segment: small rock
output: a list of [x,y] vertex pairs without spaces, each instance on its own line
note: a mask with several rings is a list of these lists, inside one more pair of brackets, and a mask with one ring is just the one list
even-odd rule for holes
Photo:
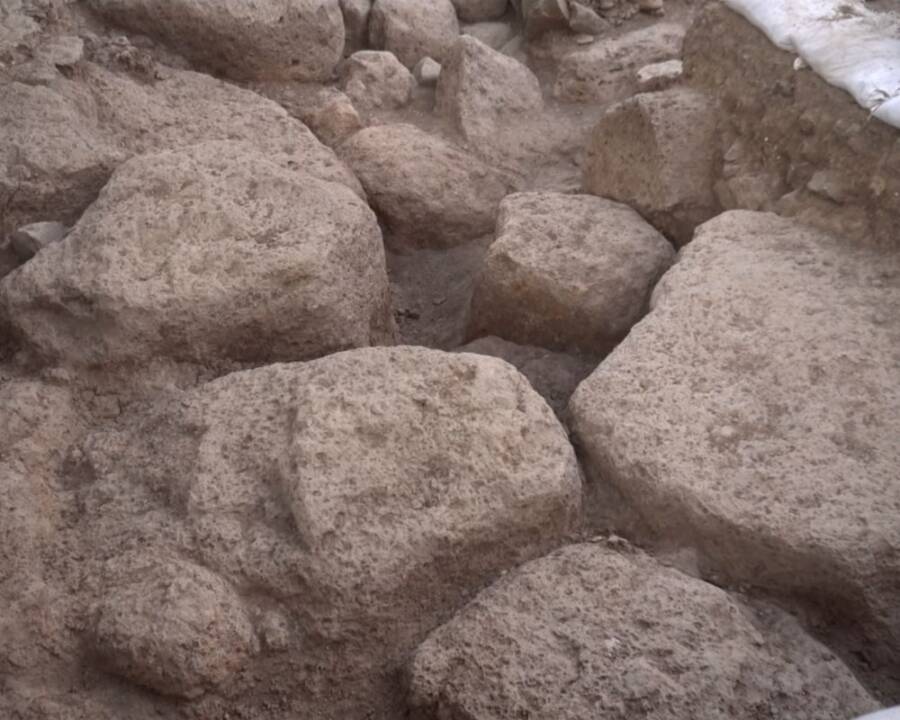
[[364,110],[401,108],[409,103],[416,83],[412,74],[392,52],[365,50],[355,53],[343,63],[340,69],[341,87],[357,107]]
[[331,147],[336,147],[345,140],[365,126],[351,99],[342,92],[334,91],[314,110],[307,117],[308,125],[322,142]]
[[412,69],[421,58],[428,56],[442,63],[459,34],[459,24],[454,7],[450,0],[431,0],[427,3],[420,0],[376,0],[369,20],[369,38],[372,48],[392,51],[406,67]]
[[653,92],[667,89],[681,80],[683,73],[683,64],[681,60],[675,59],[648,65],[641,68],[636,74],[639,91],[644,92]]
[[160,561],[149,559],[122,574],[135,579],[114,587],[100,605],[94,640],[100,654],[111,671],[163,694],[195,699],[208,690],[220,686],[243,665],[256,648],[252,626],[238,596],[221,578],[204,568],[185,561]]
[[69,230],[66,226],[58,222],[37,222],[20,228],[10,236],[9,244],[13,251],[21,262],[26,262],[36,255],[39,251],[48,246],[63,239]]
[[420,85],[427,86],[433,86],[437,84],[442,68],[441,64],[429,57],[424,57],[416,64],[413,75]]

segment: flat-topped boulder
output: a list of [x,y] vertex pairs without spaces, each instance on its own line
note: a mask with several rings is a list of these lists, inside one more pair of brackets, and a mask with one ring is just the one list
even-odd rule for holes
[[513,720],[526,717],[577,720],[650,718],[716,720],[724,715],[739,720],[756,720],[762,707],[770,716],[814,720],[843,720],[876,708],[876,704],[845,665],[823,646],[806,635],[792,618],[770,609],[752,610],[719,588],[663,566],[642,553],[626,547],[617,549],[599,541],[590,544],[572,545],[517,569],[483,592],[451,621],[431,634],[415,654],[409,666],[410,708],[412,718],[465,718],[473,720]]
[[90,5],[105,18],[132,31],[160,39],[202,67],[241,80],[279,77],[300,80],[327,80],[343,54],[345,38],[344,22],[339,0],[260,0],[251,4],[240,0],[218,0],[211,2],[200,0],[90,0]]
[[517,343],[600,356],[611,350],[645,311],[653,286],[672,261],[674,252],[669,242],[633,210],[621,204],[589,195],[532,192],[509,195],[501,204],[495,240],[489,250],[475,286],[469,318],[469,337],[493,334]]
[[265,159],[255,146],[244,143],[210,142],[176,150],[138,156],[120,166],[95,202],[65,239],[46,249],[0,283],[0,315],[16,329],[28,347],[48,361],[92,365],[141,362],[156,356],[212,364],[222,361],[263,362],[314,357],[339,350],[393,340],[383,245],[376,218],[367,205],[348,189]]
[[869,661],[895,663],[900,653],[898,590],[900,586],[899,524],[900,416],[900,257],[847,247],[847,242],[771,214],[732,210],[703,225],[656,288],[651,312],[577,390],[569,406],[574,434],[585,453],[593,497],[602,498],[607,487],[619,492],[649,526],[647,532],[670,543],[697,548],[706,570],[789,597],[812,598],[858,635],[865,634]]

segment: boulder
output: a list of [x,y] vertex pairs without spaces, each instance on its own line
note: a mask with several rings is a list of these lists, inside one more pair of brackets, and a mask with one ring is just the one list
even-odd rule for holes
[[341,87],[357,108],[370,111],[377,109],[391,110],[401,108],[409,104],[416,82],[412,74],[392,53],[383,51],[358,51],[351,56],[341,66]]
[[539,347],[518,345],[494,336],[489,336],[476,340],[458,348],[457,351],[500,358],[514,366],[528,379],[532,386],[547,402],[558,416],[563,416],[571,396],[578,384],[592,372],[596,364],[573,355],[554,352]]
[[95,114],[81,110],[93,105],[90,94],[66,82],[66,95],[48,87],[12,83],[0,84],[0,208],[0,236],[10,233],[20,226],[52,216],[67,224],[75,222],[86,206],[92,202],[114,168],[126,155],[102,130]]
[[373,48],[391,51],[410,70],[425,56],[442,63],[459,34],[459,23],[451,0],[430,0],[426,2],[419,0],[375,0],[370,19],[370,43]]
[[856,250],[827,235],[775,215],[733,210],[704,224],[656,289],[652,311],[578,389],[569,404],[573,427],[592,479],[591,496],[615,488],[649,525],[646,531],[677,545],[698,548],[705,570],[787,597],[804,598],[829,615],[828,626],[841,627],[858,637],[872,668],[887,654],[887,667],[896,667],[900,652],[900,562],[892,548],[900,547],[900,526],[897,522],[900,418],[900,261],[895,254]]
[[256,639],[252,625],[238,595],[219,577],[205,568],[185,561],[149,558],[131,559],[126,578],[121,585],[112,587],[98,609],[93,644],[111,671],[160,693],[185,698],[196,697],[225,683],[233,673],[241,668],[255,651]]
[[593,129],[584,178],[584,187],[588,192],[628,204],[680,246],[689,241],[696,226],[714,216],[720,209],[713,187],[719,161],[717,119],[715,108],[706,95],[684,88],[674,88],[667,91],[640,94],[609,109]]
[[451,621],[433,633],[414,654],[409,671],[411,718],[466,718],[472,720],[512,720],[516,718],[556,718],[560,720],[674,718],[755,720],[762,713],[801,720],[839,720],[874,709],[877,705],[850,672],[830,651],[806,635],[790,617],[769,608],[751,609],[721,589],[675,571],[626,546],[618,550],[601,541],[570,546],[519,568],[486,590]]
[[15,327],[30,347],[48,360],[97,365],[142,361],[157,356],[213,364],[226,361],[260,362],[313,357],[346,348],[391,340],[392,334],[383,246],[375,216],[363,202],[346,188],[264,159],[256,148],[246,143],[210,142],[174,151],[146,154],[124,163],[65,240],[46,249],[0,284],[0,314]]
[[108,20],[132,31],[160,39],[200,66],[235,79],[289,78],[295,80],[328,80],[343,53],[345,39],[343,18],[339,0],[266,0],[250,4],[240,0],[218,0],[212,3],[201,0],[90,0],[90,6]]
[[345,28],[345,55],[349,55],[366,47],[368,43],[369,31],[369,18],[374,0],[339,0]]
[[461,34],[474,37],[486,45],[496,50],[500,50],[516,35],[513,27],[509,22],[496,21],[491,22],[480,22],[461,26]]
[[506,175],[442,139],[409,125],[398,124],[366,128],[348,139],[340,148],[341,155],[360,179],[373,206],[384,222],[388,231],[387,239],[394,247],[452,247],[492,231],[500,201],[512,189],[512,180]]
[[462,35],[457,40],[443,65],[437,86],[436,107],[438,112],[451,120],[467,140],[477,145],[493,142],[497,133],[502,131],[504,122],[516,117],[540,111],[543,107],[543,99],[538,79],[525,65],[489,47],[472,36]]
[[501,203],[496,238],[488,253],[474,290],[469,321],[469,337],[492,334],[517,343],[601,356],[613,348],[644,313],[654,284],[671,263],[675,253],[667,240],[629,207],[593,196],[534,192],[510,195]]
[[[272,702],[287,716],[326,718],[398,717],[396,675],[405,658],[432,629],[504,569],[543,554],[564,541],[579,526],[581,489],[578,465],[565,431],[544,402],[513,367],[493,358],[405,347],[360,349],[302,363],[276,365],[228,375],[143,414],[125,426],[96,432],[84,446],[86,471],[95,479],[81,493],[86,538],[101,568],[85,583],[101,602],[121,582],[107,570],[127,548],[138,548],[141,557],[178,553],[215,570],[230,587],[253,589],[242,597],[248,615],[258,620],[267,651],[219,687],[228,708],[240,707],[246,716],[261,715]],[[188,706],[197,717],[215,717],[212,697]]]
[[640,29],[631,31],[615,39],[597,41],[583,49],[574,50],[560,60],[554,92],[559,99],[574,102],[609,102],[622,99],[633,93],[635,86],[634,74],[636,70],[648,64],[680,57],[685,30],[682,26],[667,22],[660,22]]
[[464,22],[473,23],[499,18],[505,14],[508,6],[508,0],[452,0],[453,5],[460,20]]

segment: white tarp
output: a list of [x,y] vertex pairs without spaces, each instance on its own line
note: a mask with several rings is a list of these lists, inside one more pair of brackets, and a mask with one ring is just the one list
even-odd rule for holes
[[861,0],[724,0],[725,4],[741,14],[765,33],[773,43],[800,56],[811,68],[828,82],[847,91],[865,108],[882,121],[900,128],[900,14],[870,10]]

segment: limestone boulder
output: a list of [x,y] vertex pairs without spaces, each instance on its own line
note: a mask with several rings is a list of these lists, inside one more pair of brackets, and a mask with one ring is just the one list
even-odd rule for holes
[[592,132],[584,178],[584,187],[588,192],[628,204],[680,246],[691,240],[694,227],[716,215],[720,207],[714,189],[719,162],[717,116],[714,106],[705,94],[683,88],[674,88],[667,91],[641,94],[611,108],[603,115]]
[[653,286],[672,261],[675,254],[669,242],[635,212],[624,205],[592,196],[555,193],[521,193],[508,196],[501,204],[496,238],[486,257],[473,294],[469,322],[469,336],[496,335],[517,343],[602,356],[627,334],[632,325],[644,314]]
[[560,61],[554,92],[559,99],[573,102],[620,101],[635,90],[634,72],[647,64],[679,58],[686,31],[684,27],[671,22],[659,22],[643,28],[631,31],[616,39],[600,40],[584,48],[571,52]]
[[469,718],[473,720],[511,720],[528,716],[565,720],[657,718],[714,720],[723,717],[752,720],[762,711],[775,717],[840,720],[872,710],[877,705],[851,673],[831,652],[805,634],[792,618],[772,609],[751,609],[721,589],[675,571],[628,547],[618,550],[601,541],[571,546],[523,566],[480,594],[469,606],[429,637],[412,658],[409,671],[411,718]]
[[380,109],[389,110],[405,107],[411,101],[416,82],[411,72],[392,53],[384,51],[359,51],[348,58],[341,66],[341,87],[357,108],[364,110]]
[[210,142],[178,150],[141,155],[120,166],[99,197],[67,237],[44,251],[0,283],[0,314],[13,325],[29,347],[48,360],[93,365],[137,362],[156,356],[215,364],[219,361],[263,362],[313,357],[337,350],[392,340],[384,251],[376,218],[366,205],[348,189],[265,159],[254,146],[242,143]]
[[369,20],[369,38],[371,48],[390,51],[411,71],[424,56],[442,63],[459,34],[459,23],[452,0],[430,0],[426,3],[419,0],[375,0]]
[[373,207],[383,220],[388,231],[387,241],[396,247],[451,247],[484,235],[493,229],[500,200],[513,188],[513,178],[440,138],[409,125],[397,124],[366,128],[349,138],[338,150],[362,183]]
[[[510,364],[491,358],[411,347],[357,349],[304,363],[274,365],[225,376],[132,420],[129,424],[95,433],[84,445],[84,474],[94,479],[81,490],[85,535],[100,569],[89,574],[88,587],[101,606],[134,608],[146,574],[131,573],[137,584],[120,603],[118,589],[132,564],[119,560],[125,549],[156,557],[185,556],[215,572],[229,587],[250,589],[240,600],[264,642],[247,667],[222,682],[218,673],[228,649],[246,646],[231,642],[214,651],[210,640],[198,638],[201,662],[209,658],[216,675],[199,679],[248,715],[261,714],[272,701],[287,715],[328,718],[398,717],[396,676],[405,658],[430,631],[503,570],[545,553],[576,532],[580,517],[581,483],[575,453],[554,413]],[[180,611],[201,591],[189,584],[172,615],[153,608],[129,613],[144,628],[174,629],[181,621]],[[215,700],[211,693],[188,706],[197,716],[214,716]],[[157,650],[181,658],[175,634]],[[140,672],[149,672],[147,659],[136,659]],[[190,624],[184,640],[194,637],[196,625]]]
[[468,141],[476,145],[494,142],[497,134],[503,132],[505,122],[530,113],[539,113],[543,107],[543,99],[538,79],[525,65],[491,48],[472,36],[463,35],[458,38],[443,64],[437,85],[436,109],[453,123]]
[[734,210],[704,224],[656,289],[652,311],[577,390],[570,404],[574,433],[585,453],[593,493],[613,488],[640,513],[651,534],[699,551],[705,570],[788,597],[815,599],[814,606],[827,609],[830,626],[840,625],[856,635],[873,667],[896,667],[900,644],[898,607],[900,526],[897,522],[900,415],[900,265],[895,255],[854,249],[844,242],[775,215]]
[[132,559],[127,571],[129,577],[113,587],[98,609],[96,624],[93,630],[95,646],[104,663],[114,672],[163,694],[192,699],[220,686],[244,665],[257,648],[254,629],[238,595],[218,576],[205,568],[186,561],[162,561],[156,558]]
[[204,0],[90,0],[91,7],[106,19],[132,31],[160,39],[202,67],[235,79],[286,78],[297,80],[327,80],[342,57],[345,42],[344,22],[339,0],[265,0],[249,4],[240,0],[221,0],[211,3]]

